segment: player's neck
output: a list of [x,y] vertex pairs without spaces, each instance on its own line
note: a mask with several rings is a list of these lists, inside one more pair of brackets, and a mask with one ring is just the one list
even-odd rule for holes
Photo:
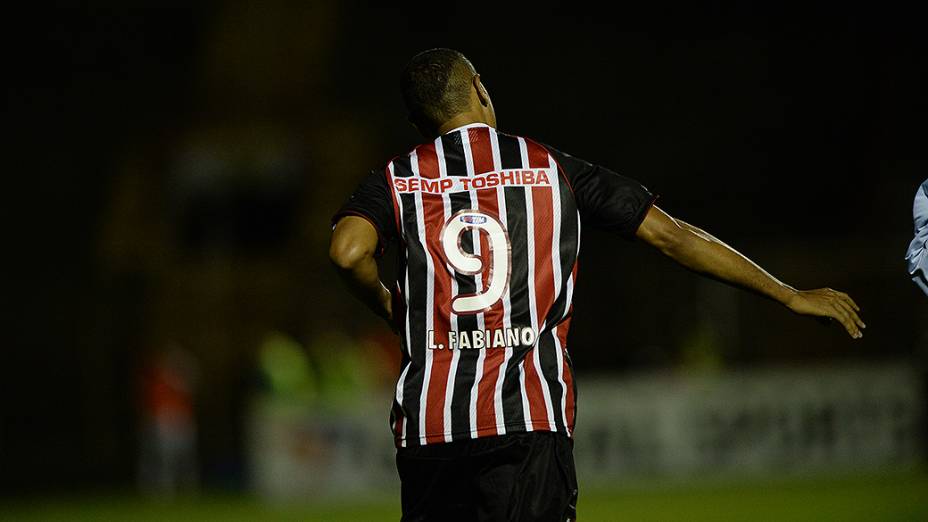
[[474,123],[480,123],[490,125],[483,115],[470,112],[466,112],[455,116],[441,125],[437,130],[439,136],[445,134],[453,129]]

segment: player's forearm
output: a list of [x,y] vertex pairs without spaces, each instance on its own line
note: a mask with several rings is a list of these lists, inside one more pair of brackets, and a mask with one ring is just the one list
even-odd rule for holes
[[787,305],[796,293],[796,289],[780,281],[748,258],[705,231],[676,219],[682,230],[678,239],[665,253],[688,269],[724,282],[756,293]]
[[377,264],[374,257],[379,243],[377,230],[365,217],[348,215],[339,220],[333,231],[329,253],[330,259],[351,293],[379,316],[390,321],[392,312],[390,293],[380,281]]
[[373,257],[365,257],[349,263],[334,262],[337,271],[353,296],[359,300],[379,316],[385,319],[390,320],[391,297],[390,293],[380,280],[376,262]]

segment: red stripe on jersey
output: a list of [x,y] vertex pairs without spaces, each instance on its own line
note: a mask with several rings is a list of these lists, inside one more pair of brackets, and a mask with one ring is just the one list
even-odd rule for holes
[[[571,193],[572,194],[576,194],[570,180],[566,177],[566,171],[562,167],[555,156],[551,153],[551,157],[556,165],[558,170],[561,174],[560,179],[566,183]],[[529,138],[525,138],[526,142],[534,145],[547,151],[547,148],[535,141]]]
[[[486,287],[490,280],[491,275],[492,265],[488,260],[492,260],[491,247],[489,240],[489,236],[485,233],[479,233],[480,251],[484,260],[481,273],[481,280],[484,285],[483,291]],[[498,213],[497,209],[491,208],[487,205],[481,204],[480,190],[477,194],[478,204],[478,209],[485,213],[489,213],[499,219]],[[485,323],[488,324],[492,321],[488,318],[495,315],[501,315],[495,306],[484,313],[485,319]],[[491,202],[498,207],[497,202],[494,197]],[[487,199],[486,190],[482,190],[485,194],[483,199]],[[490,191],[489,196],[495,193]]]
[[436,149],[434,141],[420,146],[415,149],[418,160],[418,170],[419,176],[432,179],[439,178],[440,174]]
[[494,167],[492,151],[490,141],[490,131],[488,127],[476,127],[468,130],[468,134],[470,141],[473,164],[475,174],[481,174],[492,171]]
[[[544,220],[536,217],[534,231],[535,239],[535,257],[534,261],[535,289],[538,324],[540,328],[548,313],[553,303],[555,294],[555,287],[552,250],[553,244],[553,200],[551,187],[531,187],[532,192],[533,210],[535,216],[544,216]],[[550,327],[554,325],[546,325]]]
[[[497,430],[503,419],[496,419],[495,404],[495,388],[501,366],[505,357],[505,349],[501,347],[494,348],[490,347],[485,349],[484,366],[478,386],[478,395],[476,407],[478,436],[484,436],[501,434]],[[494,170],[494,166],[489,131],[487,127],[469,128],[470,146],[475,173],[480,174]],[[496,189],[482,189],[476,191],[479,210],[496,217],[501,222]],[[504,328],[504,303],[502,300],[484,313],[485,330],[493,331]],[[481,251],[484,262],[483,282],[489,281],[490,260],[489,245],[486,234],[480,233]]]
[[549,168],[549,155],[546,149],[530,139],[525,139],[530,168]]
[[[427,249],[432,259],[434,269],[433,318],[434,343],[448,347],[448,324],[445,318],[449,317],[448,304],[452,299],[450,279],[446,273],[447,269],[444,260],[436,253],[441,252],[440,234],[444,223],[444,203],[441,194],[421,193]],[[444,411],[447,380],[452,354],[450,349],[432,350],[432,363],[426,400],[425,434],[427,443],[444,442]],[[417,149],[419,176],[427,178],[438,178],[440,174],[437,153],[433,142]]]

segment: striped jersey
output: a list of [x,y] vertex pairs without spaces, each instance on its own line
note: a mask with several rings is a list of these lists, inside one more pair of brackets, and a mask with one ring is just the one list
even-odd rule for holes
[[538,430],[573,434],[576,414],[576,389],[572,362],[567,347],[580,242],[581,220],[631,238],[655,198],[639,183],[526,138],[509,135],[482,124],[472,124],[451,131],[392,160],[383,170],[373,172],[335,216],[357,215],[366,219],[378,230],[382,247],[395,240],[399,246],[393,311],[403,354],[390,420],[397,446],[403,447]]

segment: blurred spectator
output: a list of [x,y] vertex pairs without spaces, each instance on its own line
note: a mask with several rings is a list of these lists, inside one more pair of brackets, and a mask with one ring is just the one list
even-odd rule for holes
[[914,282],[928,295],[928,178],[921,185],[915,197],[913,208],[913,215],[915,230],[915,236],[909,246],[906,258],[908,265],[908,270]]
[[194,396],[197,370],[195,356],[178,345],[171,345],[168,349],[156,354],[141,371],[142,427],[139,472],[140,487],[145,493],[168,496],[195,490],[198,480],[198,462],[196,450],[196,422],[194,412]]
[[320,391],[324,400],[324,406],[334,409],[349,408],[361,401],[367,400],[376,384],[376,371],[374,366],[378,361],[370,356],[365,345],[358,339],[341,331],[333,330],[317,334],[311,339],[308,345],[309,352],[316,366],[320,380]]
[[300,399],[309,400],[313,398],[316,390],[315,380],[310,363],[303,347],[291,337],[281,332],[274,330],[266,334],[261,342],[259,350],[259,364],[261,377],[267,388],[275,397]]

